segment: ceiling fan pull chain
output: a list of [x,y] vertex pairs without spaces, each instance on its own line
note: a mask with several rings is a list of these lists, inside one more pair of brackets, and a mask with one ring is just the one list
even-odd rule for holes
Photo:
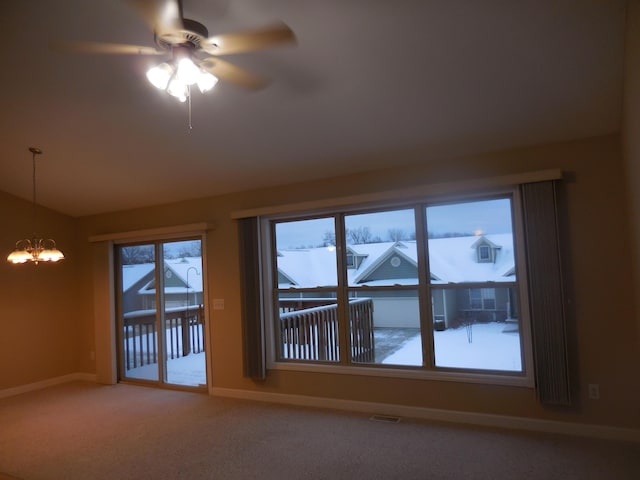
[[192,126],[192,113],[191,92],[191,86],[189,85],[187,86],[188,96],[188,123],[189,133],[191,133],[193,129]]

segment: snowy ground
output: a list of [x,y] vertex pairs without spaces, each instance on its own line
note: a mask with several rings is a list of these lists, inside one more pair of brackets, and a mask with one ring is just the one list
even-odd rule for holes
[[[181,385],[197,386],[206,384],[206,375],[205,352],[195,354],[190,354],[186,356],[174,359],[167,360],[167,383]],[[158,380],[158,365],[154,363],[140,367],[127,370],[126,375],[129,378],[153,380]]]
[[[520,337],[518,333],[503,333],[505,323],[489,323],[487,324],[474,324],[471,328],[471,342],[469,342],[466,327],[434,332],[436,366],[444,367],[467,368],[492,370],[515,371],[521,371]],[[384,359],[381,363],[393,365],[422,365],[422,360],[420,335],[418,334],[404,343],[397,351]]]

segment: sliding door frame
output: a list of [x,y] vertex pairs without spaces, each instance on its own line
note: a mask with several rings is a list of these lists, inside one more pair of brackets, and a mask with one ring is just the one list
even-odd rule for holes
[[[212,394],[213,370],[211,363],[212,342],[211,337],[210,306],[208,291],[207,264],[207,233],[215,229],[215,224],[201,222],[197,223],[132,231],[100,234],[89,236],[88,240],[92,246],[93,294],[95,342],[95,352],[91,352],[95,357],[96,382],[111,385],[118,383],[118,360],[116,327],[117,323],[117,304],[115,246],[124,244],[157,242],[161,240],[174,241],[185,239],[201,239],[202,259],[204,322],[204,334],[205,348],[208,353],[206,365],[206,376],[208,392]],[[157,386],[175,389],[182,389],[179,385],[160,384]],[[192,387],[184,387],[192,391]]]

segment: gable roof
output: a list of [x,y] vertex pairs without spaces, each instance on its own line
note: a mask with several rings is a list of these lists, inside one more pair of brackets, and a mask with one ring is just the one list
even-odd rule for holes
[[[165,287],[165,293],[172,293],[203,292],[202,261],[201,257],[185,257],[183,258],[165,260],[165,271],[168,269],[178,280],[179,286],[169,286]],[[122,269],[122,287],[125,292],[146,276],[153,272],[156,263],[143,263],[145,264],[124,265]],[[155,294],[155,278],[152,276],[138,292],[141,294]],[[189,283],[187,289],[187,278]]]
[[[438,284],[470,282],[501,282],[512,281],[515,270],[513,239],[511,234],[495,234],[490,235],[429,239],[429,266],[433,283]],[[293,284],[280,284],[279,288],[301,287],[302,288],[337,285],[336,250],[325,247],[304,249],[278,250],[277,264],[279,272],[291,280]],[[394,255],[398,255],[417,267],[417,250],[415,241],[399,241],[354,245],[347,246],[352,253],[366,257],[356,268],[348,269],[347,274],[349,285],[356,285],[360,284]],[[495,261],[491,263],[477,263],[476,246],[487,243],[497,250]],[[394,278],[392,283],[403,284],[415,284],[415,278]],[[383,284],[388,285],[387,281],[377,280],[365,283],[370,286]]]
[[[514,281],[509,273],[514,271],[515,263],[514,257],[513,238],[511,234],[482,235],[479,240],[477,236],[430,239],[429,244],[430,253],[429,264],[431,273],[436,279],[432,283],[441,284],[446,283],[479,282],[490,281],[497,282]],[[496,251],[495,263],[478,263],[475,247],[484,243],[480,239],[486,239],[495,248],[501,247]]]

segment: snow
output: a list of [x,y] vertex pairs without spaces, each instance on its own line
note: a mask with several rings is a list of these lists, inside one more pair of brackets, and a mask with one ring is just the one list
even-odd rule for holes
[[[196,386],[206,384],[206,377],[205,352],[195,354],[193,353],[186,356],[174,359],[167,360],[167,383],[174,384]],[[139,367],[130,369],[126,371],[126,376],[130,378],[152,380],[158,380],[158,367],[157,362]]]
[[[437,367],[444,367],[501,371],[521,371],[520,339],[518,333],[504,333],[505,323],[490,323],[486,324],[473,324],[471,331],[471,343],[468,340],[466,327],[434,332],[436,363]],[[172,384],[198,386],[206,383],[205,352],[167,360],[167,382]],[[382,360],[381,364],[390,365],[418,366],[422,365],[421,338],[419,333],[409,339],[396,351]],[[127,377],[137,379],[158,380],[158,365],[156,363],[130,369],[126,373]]]
[[[167,359],[166,365],[167,373],[167,383],[173,384],[197,386],[201,384],[206,384],[206,357],[204,352],[192,353],[185,356],[171,359]],[[127,339],[127,352],[134,352],[134,343],[136,343],[138,359],[147,359],[147,340],[151,346],[158,340],[157,333],[147,335],[142,335],[142,342],[140,342],[141,337],[137,335]],[[155,362],[126,370],[126,377],[158,381],[158,364]],[[166,330],[166,352],[172,351],[171,343],[174,342],[175,351],[182,351],[182,336],[177,326]],[[203,338],[202,325],[198,325],[198,338]],[[151,347],[154,353],[156,348]],[[184,306],[179,308],[184,311]],[[135,314],[139,312],[129,312]],[[169,311],[174,309],[166,309]]]
[[[428,239],[430,274],[437,279],[434,283],[490,282],[511,282],[515,280],[511,274],[515,264],[512,234],[495,234],[491,235]],[[277,264],[279,271],[294,282],[296,287],[336,286],[337,282],[336,249],[327,247],[302,249],[278,250]],[[357,285],[383,262],[393,254],[398,254],[417,267],[417,247],[415,241],[401,241],[351,245],[347,246],[350,251],[364,257],[357,269],[347,269],[349,285]],[[475,245],[484,240],[497,247],[495,262],[478,263]],[[398,284],[416,284],[416,278],[393,281]],[[290,288],[291,284],[280,284],[278,288]]]
[[[471,343],[468,339],[467,329],[463,327],[441,331],[434,331],[436,366],[443,367],[489,370],[512,371],[522,371],[519,333],[515,332],[511,333],[504,333],[505,324],[496,322],[485,324],[473,324],[471,328]],[[382,364],[399,365],[421,365],[422,353],[421,338],[419,334],[409,340],[398,350],[383,360]]]

